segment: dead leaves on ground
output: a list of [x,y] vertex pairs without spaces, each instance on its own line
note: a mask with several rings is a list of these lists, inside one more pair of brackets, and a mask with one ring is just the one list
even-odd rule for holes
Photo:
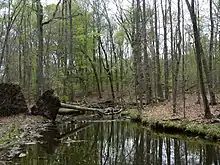
[[198,123],[202,123],[205,124],[209,123],[213,123],[215,119],[219,114],[220,116],[220,104],[218,104],[214,106],[210,106],[211,113],[213,114],[213,118],[211,119],[206,119],[204,118],[204,114],[203,105],[201,104],[195,104],[197,100],[197,97],[194,95],[187,95],[185,103],[185,110],[186,118],[184,119],[184,114],[183,101],[180,99],[178,100],[177,105],[177,113],[175,114],[174,115],[172,109],[173,111],[172,101],[166,102],[167,103],[162,103],[155,105],[147,106],[144,111],[144,116],[146,116],[149,118],[155,118],[163,120],[183,120],[188,119],[186,120],[194,121]]

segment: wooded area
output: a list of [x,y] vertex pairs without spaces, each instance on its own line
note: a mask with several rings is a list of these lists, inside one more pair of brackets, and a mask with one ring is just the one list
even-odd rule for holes
[[210,119],[211,115],[209,105],[217,105],[217,96],[220,86],[220,35],[219,31],[220,11],[220,0],[206,0],[202,2],[198,0],[158,0],[132,0],[132,2],[125,0],[112,0],[108,1],[94,0],[57,0],[55,4],[47,4],[42,0],[10,0],[6,1],[0,0],[0,77],[2,82],[19,84],[23,90],[25,97],[30,103],[48,89],[53,88],[62,101],[69,102],[77,101],[87,97],[99,98],[110,98],[114,100],[121,99],[132,102],[136,101],[141,115],[145,105],[167,100],[173,102],[173,114],[177,113],[177,98],[182,98],[183,113],[185,117],[185,100],[186,94],[191,93],[197,95],[199,104],[202,97],[205,117]]

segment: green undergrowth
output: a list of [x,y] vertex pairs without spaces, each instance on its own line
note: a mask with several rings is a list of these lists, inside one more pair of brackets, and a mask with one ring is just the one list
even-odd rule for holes
[[6,132],[4,132],[0,138],[0,145],[8,144],[9,143],[13,141],[19,137],[20,133],[19,128],[13,124],[9,126]]
[[183,133],[192,136],[198,136],[205,139],[215,141],[220,141],[220,123],[206,124],[202,124],[194,121],[186,120],[165,120],[154,118],[150,118],[146,116],[141,118],[138,116],[138,111],[134,109],[130,109],[132,110],[127,110],[125,114],[130,117],[132,121],[137,121],[142,123],[143,125],[148,126],[152,129],[158,131],[175,134],[175,133],[179,133],[181,134]]
[[132,119],[130,120],[137,120],[139,115],[138,111],[135,109],[130,109],[122,112],[122,116],[128,116]]

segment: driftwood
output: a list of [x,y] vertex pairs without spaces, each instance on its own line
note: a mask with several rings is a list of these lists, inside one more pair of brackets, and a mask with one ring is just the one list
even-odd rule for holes
[[122,109],[109,107],[107,108],[102,109],[94,108],[85,107],[74,105],[63,103],[61,103],[61,107],[63,107],[59,110],[59,114],[60,112],[64,114],[66,113],[69,114],[72,112],[73,113],[77,112],[75,111],[77,110],[83,112],[92,112],[97,113],[101,115],[115,115],[121,113]]

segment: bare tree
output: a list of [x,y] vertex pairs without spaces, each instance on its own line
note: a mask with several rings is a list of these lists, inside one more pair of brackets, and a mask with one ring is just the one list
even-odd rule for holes
[[147,27],[146,5],[145,0],[143,0],[143,29],[142,27],[143,31],[143,46],[144,60],[144,64],[145,68],[144,66],[145,78],[145,85],[146,83],[145,87],[146,103],[149,104],[152,102],[152,93],[151,84],[150,71],[151,73],[150,65],[150,61],[147,50],[147,36],[146,25]]
[[157,6],[157,2],[158,1],[154,0],[154,8],[155,14],[154,12],[155,16],[155,21],[154,19],[155,26],[154,31],[155,29],[155,48],[156,46],[155,50],[156,48],[155,52],[156,72],[156,76],[157,92],[157,96],[159,100],[163,99],[163,95],[161,83],[161,75],[160,64],[159,53],[160,55],[159,48],[159,40],[158,31],[158,27],[157,22],[158,24],[158,19],[157,14],[158,16]]
[[[181,0],[182,4],[181,6],[182,8],[182,13],[181,11],[182,15],[182,90],[183,106],[183,114],[185,119],[186,115],[186,104],[185,89],[185,56],[184,58],[185,54],[185,45],[186,47],[185,40],[185,34],[184,25],[185,27],[184,20],[184,12],[183,5],[183,1]],[[179,2],[178,5],[180,5]],[[179,7],[180,9],[180,6]]]
[[136,83],[138,84],[135,84],[136,88],[136,95],[138,96],[140,103],[139,101],[138,108],[141,116],[142,112],[143,106],[143,81],[142,64],[141,46],[140,22],[141,16],[141,11],[140,0],[137,0],[136,4],[135,21],[136,28],[135,31],[135,40],[134,55],[135,65],[136,63],[135,70],[135,74]]
[[40,0],[36,0],[37,12],[37,26],[38,42],[38,47],[37,64],[37,77],[36,81],[37,87],[37,96],[41,95],[43,86],[43,55],[44,48],[43,47],[43,23],[43,7]]
[[210,75],[208,76],[210,80],[208,80],[209,82],[208,81],[209,85],[210,97],[210,104],[213,105],[217,104],[216,101],[215,95],[213,91],[213,80],[212,76],[213,72],[213,67],[212,65],[213,61],[212,63],[213,59],[213,48],[214,32],[214,23],[212,11],[213,10],[212,8],[212,4],[213,4],[212,0],[209,1],[210,5],[210,20],[211,26],[210,37],[209,52],[209,73],[206,73]]
[[105,15],[104,15],[107,21],[109,29],[109,35],[111,46],[111,50],[113,54],[114,60],[114,65],[116,66],[114,70],[115,70],[115,79],[116,91],[119,92],[119,87],[118,72],[118,59],[116,51],[116,47],[114,42],[113,35],[114,30],[112,24],[112,23],[109,17],[106,5],[104,2],[104,9]]
[[70,62],[70,85],[71,83],[70,88],[70,100],[73,101],[73,97],[74,93],[73,88],[74,77],[73,79],[74,73],[73,75],[74,69],[74,53],[75,49],[73,33],[73,23],[72,8],[72,0],[69,0],[69,22],[70,26],[69,31],[69,41],[70,39],[69,44],[70,42],[69,46]]
[[193,25],[193,31],[195,44],[196,52],[196,59],[198,71],[199,71],[200,87],[203,100],[204,110],[206,119],[207,118],[211,118],[212,116],[211,112],[210,111],[209,105],[206,94],[206,89],[205,89],[203,73],[202,60],[202,55],[204,55],[204,53],[200,38],[200,34],[197,25],[197,18],[195,13],[194,4],[194,0],[191,1],[191,5],[189,2],[189,0],[185,0],[189,11],[190,13],[191,20]]
[[163,0],[161,0],[161,7],[163,20],[163,24],[164,38],[164,51],[163,49],[164,57],[164,78],[165,94],[165,99],[169,99],[169,86],[168,82],[169,76],[168,59],[168,54],[167,37],[167,19],[168,19],[167,15],[168,11],[167,6],[167,0],[165,0],[165,4],[163,4]]

